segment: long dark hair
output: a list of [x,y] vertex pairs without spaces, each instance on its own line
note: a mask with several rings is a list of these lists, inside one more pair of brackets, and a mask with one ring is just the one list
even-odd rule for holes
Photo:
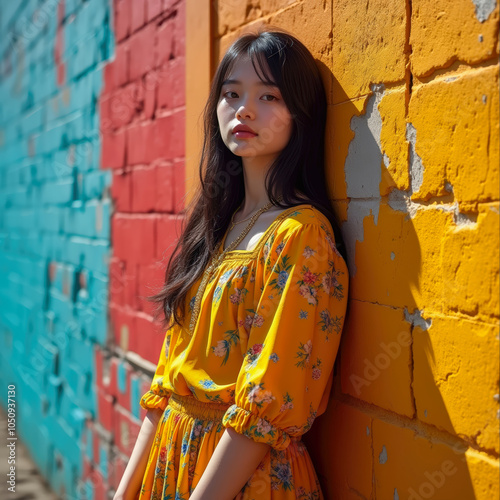
[[[204,271],[227,230],[231,217],[242,202],[245,195],[242,159],[231,152],[223,142],[218,125],[217,108],[223,82],[228,76],[235,62],[242,57],[248,55],[260,80],[277,84],[293,120],[293,126],[290,140],[270,167],[266,176],[266,189],[269,200],[276,206],[285,209],[301,204],[309,203],[323,213],[331,222],[338,250],[346,258],[340,230],[327,192],[324,161],[324,147],[327,101],[319,70],[312,55],[300,41],[285,31],[270,27],[259,29],[257,33],[245,34],[236,40],[227,51],[217,69],[212,82],[209,97],[203,112],[204,126],[204,140],[199,168],[200,186],[186,210],[185,226],[167,265],[164,285],[160,292],[147,298],[159,305],[155,312],[155,320],[162,312],[164,328],[182,324],[185,318],[186,297],[191,287]],[[297,197],[297,190],[304,194],[307,199]],[[283,200],[276,200],[281,195]]]

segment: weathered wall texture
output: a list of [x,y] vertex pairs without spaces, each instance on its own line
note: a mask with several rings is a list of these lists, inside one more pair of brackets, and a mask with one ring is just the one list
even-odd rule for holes
[[[36,464],[61,498],[111,499],[131,452],[145,411],[139,407],[139,398],[149,387],[158,358],[163,338],[152,322],[151,304],[143,300],[164,277],[160,262],[175,241],[184,194],[184,64],[185,12],[183,0],[29,0],[1,3],[0,12],[0,90],[0,382],[4,395],[0,404],[6,408],[8,384],[15,386],[17,436],[27,444]],[[23,484],[17,484],[18,495],[23,492]]]
[[[212,0],[214,61],[241,31],[265,22],[288,29],[304,41],[318,60],[329,96],[328,179],[349,251],[350,302],[330,406],[305,437],[328,499],[498,499],[499,449],[498,367],[499,328],[498,7],[496,0],[329,0]],[[0,13],[0,149],[0,384],[16,386],[16,430],[56,492],[75,498],[111,498],[131,452],[144,412],[139,406],[139,396],[148,389],[162,341],[151,321],[151,305],[142,299],[162,280],[160,260],[167,257],[178,233],[184,195],[185,0],[26,0],[2,3]]]
[[328,147],[328,179],[349,252],[350,302],[330,406],[305,437],[328,499],[493,499],[499,496],[499,251],[498,5],[496,1],[448,0],[340,0],[328,1],[218,0],[213,38],[216,62],[236,36],[263,23],[285,28],[304,41],[319,62],[329,98]]

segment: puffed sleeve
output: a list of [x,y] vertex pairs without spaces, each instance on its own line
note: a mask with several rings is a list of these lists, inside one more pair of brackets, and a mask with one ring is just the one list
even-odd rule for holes
[[[302,223],[281,240],[277,238],[269,252],[263,272],[263,289],[254,303],[252,324],[248,336],[248,347],[235,385],[235,404],[228,408],[223,418],[223,425],[258,442],[264,442],[277,449],[285,449],[291,441],[308,431],[316,417],[325,411],[333,376],[333,368],[339,345],[347,305],[348,285],[348,270],[344,260],[336,248],[331,225],[322,223]],[[278,256],[270,266],[270,259],[273,254]]]
[[163,386],[163,381],[166,371],[171,335],[167,333],[165,336],[159,358],[158,364],[150,386],[150,390],[143,395],[140,400],[140,406],[145,409],[150,409],[159,408],[163,410],[166,408],[170,394]]

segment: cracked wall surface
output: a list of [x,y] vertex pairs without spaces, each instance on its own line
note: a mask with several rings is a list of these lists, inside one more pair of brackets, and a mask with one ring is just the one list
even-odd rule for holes
[[499,494],[499,251],[498,3],[494,0],[322,1],[220,0],[218,4],[216,28],[214,32],[215,60],[220,59],[225,48],[243,31],[267,22],[289,30],[303,40],[321,64],[328,100],[327,178],[347,249],[350,278],[349,309],[329,407],[305,437],[327,498],[404,499],[496,498]]

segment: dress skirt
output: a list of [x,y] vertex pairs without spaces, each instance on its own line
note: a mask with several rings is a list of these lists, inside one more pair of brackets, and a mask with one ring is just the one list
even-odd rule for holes
[[[199,401],[192,396],[183,396],[172,393],[158,425],[146,468],[138,500],[187,500],[201,477],[225,429],[222,423],[222,418],[231,405],[220,403]],[[242,489],[234,500],[289,500],[293,499],[322,500],[323,496],[316,473],[305,445],[300,438],[292,441],[284,450],[270,449]]]

